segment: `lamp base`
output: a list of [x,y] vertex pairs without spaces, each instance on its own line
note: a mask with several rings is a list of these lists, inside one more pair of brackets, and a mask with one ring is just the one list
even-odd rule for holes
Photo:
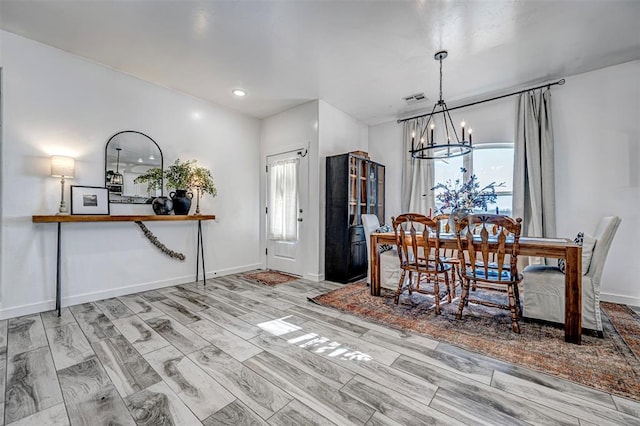
[[[68,215],[70,214],[67,208],[66,202],[65,202],[63,198],[62,197],[58,212],[57,211],[56,215]],[[62,191],[64,190],[64,186],[62,186]]]
[[69,215],[69,212],[67,208],[67,205],[64,198],[64,185],[65,179],[63,175],[60,182],[61,184],[61,199],[59,209],[56,215]]

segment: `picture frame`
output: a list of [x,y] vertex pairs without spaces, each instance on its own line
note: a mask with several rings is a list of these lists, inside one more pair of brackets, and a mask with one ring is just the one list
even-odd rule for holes
[[71,185],[71,215],[109,215],[110,211],[108,189],[105,187]]

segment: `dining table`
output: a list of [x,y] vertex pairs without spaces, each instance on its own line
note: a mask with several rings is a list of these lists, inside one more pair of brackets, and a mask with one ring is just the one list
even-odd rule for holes
[[[565,341],[574,344],[581,344],[582,326],[582,247],[572,240],[561,238],[527,237],[523,236],[519,238],[519,255],[546,258],[565,258],[565,320],[564,325]],[[385,244],[390,245],[396,245],[396,235],[392,232],[372,233],[370,237],[370,254],[371,296],[380,296],[381,291],[380,278],[379,245]],[[440,248],[458,250],[458,243],[455,234],[440,234]],[[511,248],[513,241],[506,241],[507,249]],[[418,236],[418,243],[422,243],[422,236]],[[462,242],[466,244],[466,239]]]

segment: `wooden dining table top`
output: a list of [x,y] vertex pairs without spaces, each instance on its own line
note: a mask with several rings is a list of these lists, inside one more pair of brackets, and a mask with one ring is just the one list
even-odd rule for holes
[[[520,255],[536,257],[559,258],[565,258],[567,248],[574,248],[581,251],[581,246],[572,240],[564,238],[528,237],[522,236],[519,240]],[[454,233],[441,233],[440,236],[441,247],[448,249],[458,249],[457,240]],[[383,233],[372,233],[371,236],[378,244],[395,244],[395,232],[385,232]],[[506,242],[507,248],[513,243],[513,239],[507,238]],[[418,235],[418,241],[421,241],[423,235]],[[478,236],[473,239],[480,242],[480,237]],[[467,242],[465,238],[462,242]]]

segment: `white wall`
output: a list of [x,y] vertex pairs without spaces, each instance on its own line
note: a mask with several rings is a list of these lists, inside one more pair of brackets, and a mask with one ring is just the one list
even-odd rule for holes
[[[298,149],[302,147],[309,147],[309,175],[307,192],[308,202],[304,217],[304,254],[305,270],[304,277],[311,280],[320,281],[324,279],[325,192],[326,156],[339,154],[355,150],[366,150],[368,141],[368,126],[321,100],[315,100],[275,115],[263,120],[261,128],[261,169],[265,170],[266,156]],[[264,212],[266,188],[265,172],[261,179],[261,205]],[[263,220],[261,226],[261,253],[264,253],[266,231]]]
[[[557,226],[558,236],[573,238],[578,231],[593,233],[600,218],[612,214],[622,216],[622,223],[615,238],[604,270],[601,290],[602,299],[640,306],[640,286],[636,277],[640,275],[640,263],[633,261],[633,256],[640,252],[640,121],[640,61],[632,62],[566,78],[566,85],[552,88],[552,101],[555,148]],[[386,187],[387,218],[400,213],[401,162],[402,158],[402,125],[391,122],[371,127],[369,131],[369,151],[374,159],[385,158],[381,162],[386,165],[387,180]],[[474,130],[474,143],[514,140],[516,97],[505,99],[455,111],[452,115],[455,124],[464,119]]]
[[640,249],[640,60],[567,78],[567,84],[553,92],[553,121],[555,135],[557,227],[560,235],[572,236],[579,231],[593,233],[600,217],[614,214],[622,217],[622,222],[613,242],[604,271],[602,283],[602,299],[640,306],[640,285],[637,278],[640,274],[640,263],[634,260]]
[[319,177],[317,191],[319,201],[318,210],[320,214],[319,227],[319,259],[320,271],[324,274],[325,257],[324,259],[326,212],[326,157],[358,150],[368,151],[368,126],[320,99],[319,104]]
[[[197,159],[200,164],[211,169],[218,188],[217,198],[206,196],[201,200],[201,212],[217,214],[218,222],[204,222],[206,267],[210,276],[259,267],[259,158],[256,152],[259,145],[259,121],[189,96],[160,87],[30,40],[2,31],[1,36],[4,79],[4,143],[2,147],[2,217],[1,282],[2,318],[53,308],[55,294],[56,226],[48,224],[32,224],[31,214],[55,214],[59,203],[59,181],[49,176],[49,158],[53,153],[76,157],[76,178],[69,182],[75,185],[104,186],[104,147],[109,137],[120,130],[138,130],[154,138],[163,151],[165,164],[181,159]],[[196,222],[172,223],[147,223],[148,227],[170,248],[185,253],[187,260],[182,262],[167,257],[150,244],[134,223],[101,223],[63,224],[62,244],[63,248],[62,275],[63,305],[71,304],[193,280],[195,276]],[[150,206],[112,205],[112,213],[152,213]]]
[[[318,260],[319,241],[318,228],[319,217],[317,191],[310,190],[317,187],[318,177],[318,101],[314,100],[262,120],[260,132],[260,159],[261,163],[260,186],[260,200],[261,212],[265,212],[266,200],[266,176],[265,169],[267,156],[305,148],[308,149],[308,188],[304,188],[307,192],[307,206],[302,207],[304,211],[303,233],[304,275],[306,279],[317,281],[323,279]],[[266,264],[265,248],[266,244],[266,230],[265,215],[262,213],[260,223],[260,256],[263,268]]]
[[402,163],[403,159],[402,144],[403,126],[393,121],[373,126],[369,128],[369,142],[368,151],[372,160],[385,165],[385,220],[386,224],[391,224],[391,218],[401,214],[401,201]]

